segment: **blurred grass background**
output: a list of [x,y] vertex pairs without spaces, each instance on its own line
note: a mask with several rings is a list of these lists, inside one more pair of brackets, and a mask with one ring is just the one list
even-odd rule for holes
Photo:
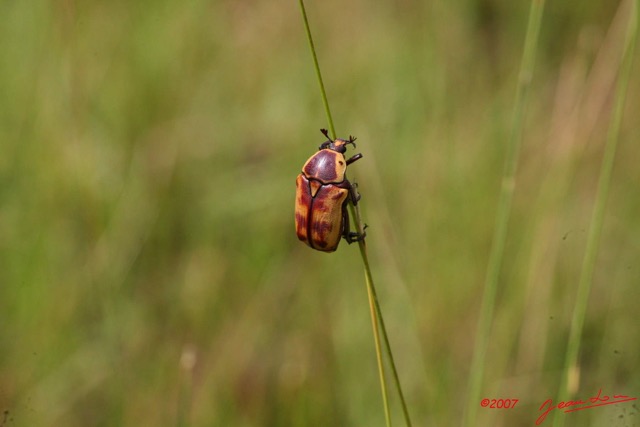
[[[0,2],[0,406],[8,426],[192,425],[196,426],[383,425],[383,416],[363,274],[356,248],[344,244],[332,256],[312,251],[296,240],[293,224],[294,180],[301,166],[324,139],[317,129],[327,126],[297,2],[241,1],[47,1]],[[462,418],[471,360],[529,3],[489,0],[356,2],[308,2],[307,10],[339,136],[355,135],[364,158],[348,174],[359,183],[374,275],[414,425],[458,426]],[[481,426],[533,425],[541,403],[557,391],[628,15],[628,2],[567,1],[547,3],[521,155],[515,198],[483,388],[486,398],[520,398],[516,410],[479,410]],[[580,356],[578,396],[586,398],[596,393],[640,396],[638,302],[640,295],[639,78],[637,62],[629,91]],[[640,414],[631,405],[621,404],[567,415],[567,425],[638,425]],[[391,399],[398,424],[401,415],[395,396]]]

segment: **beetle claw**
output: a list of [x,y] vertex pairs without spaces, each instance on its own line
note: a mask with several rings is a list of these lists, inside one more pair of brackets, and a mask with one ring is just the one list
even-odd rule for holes
[[364,241],[364,240],[366,236],[366,231],[365,233],[363,229],[363,233],[353,232],[349,232],[349,233],[345,235],[345,239],[348,243],[349,244],[360,241]]

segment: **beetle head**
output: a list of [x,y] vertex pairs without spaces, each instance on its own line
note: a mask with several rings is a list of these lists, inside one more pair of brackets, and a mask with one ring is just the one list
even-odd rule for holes
[[324,149],[328,149],[339,152],[344,154],[346,151],[346,146],[351,143],[355,149],[356,145],[354,141],[358,138],[350,136],[348,140],[339,139],[331,140],[326,129],[321,129],[321,131],[329,140],[321,144],[319,148],[320,150]]

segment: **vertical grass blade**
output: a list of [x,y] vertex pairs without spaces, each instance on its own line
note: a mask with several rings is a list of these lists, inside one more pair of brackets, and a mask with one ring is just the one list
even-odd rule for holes
[[[385,417],[386,426],[391,427],[391,420],[383,359],[380,341],[379,326],[382,328],[387,355],[391,365],[394,379],[401,402],[407,426],[411,427],[411,423],[399,380],[380,307],[378,302],[376,293],[366,251],[366,246],[363,239],[359,243],[360,251],[365,270],[365,276],[369,301],[376,352]],[[331,135],[333,139],[337,138],[322,77],[309,25],[303,0],[299,0],[299,3],[314,63]],[[351,215],[354,220],[355,226],[359,233],[363,233],[364,227],[360,216],[359,207],[350,204]]]
[[[372,312],[372,319],[375,314],[375,320],[379,322],[383,337],[386,353],[389,360],[394,382],[402,407],[405,423],[408,427],[412,427],[411,421],[399,378],[388,335],[375,288],[367,254],[365,240],[358,241],[361,255],[365,269],[365,278],[370,305]],[[350,205],[351,216],[354,220],[358,232],[362,234],[364,231],[363,224],[360,213],[360,204],[355,206]],[[384,373],[384,369],[380,372]]]
[[476,426],[477,409],[480,405],[481,391],[486,355],[493,316],[499,275],[501,269],[514,190],[519,151],[521,143],[523,123],[535,61],[539,33],[545,4],[545,0],[532,0],[530,10],[514,105],[513,119],[502,181],[501,190],[492,243],[486,276],[479,321],[476,333],[476,339],[471,367],[468,396],[463,425],[469,427]]
[[332,139],[336,139],[336,134],[325,89],[313,40],[303,0],[299,0],[299,3],[310,48],[319,85],[327,119],[330,133]]
[[376,355],[378,364],[379,378],[381,386],[385,418],[386,425],[389,427],[392,426],[388,401],[388,396],[385,372],[381,349],[380,340],[377,306],[377,297],[369,279],[369,275],[366,273],[367,269],[365,269],[365,275],[367,286],[367,290],[374,337],[376,351]]
[[[605,209],[608,196],[622,118],[637,36],[638,5],[637,0],[633,0],[631,4],[631,13],[624,46],[622,62],[619,73],[610,125],[608,130],[606,144],[599,177],[594,208],[589,228],[586,245],[572,318],[564,365],[563,374],[558,397],[558,401],[565,401],[570,399],[572,392],[570,388],[570,374],[576,370],[578,363],[578,355],[581,343],[581,337],[598,251],[599,244],[602,233]],[[557,410],[553,422],[554,427],[560,427],[564,425],[564,414]]]

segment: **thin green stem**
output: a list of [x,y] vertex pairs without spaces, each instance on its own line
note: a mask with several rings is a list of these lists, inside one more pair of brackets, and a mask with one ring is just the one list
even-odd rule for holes
[[326,115],[327,117],[330,134],[333,140],[336,138],[336,134],[325,89],[315,48],[309,25],[305,7],[303,0],[299,0],[300,7],[309,44],[310,49],[314,63],[317,78],[321,93]]
[[[378,322],[378,314],[376,308],[376,297],[374,292],[372,292],[372,286],[367,286],[370,311],[375,343],[376,354],[378,365],[379,377],[381,385],[384,408],[386,425],[390,427],[392,425],[390,415],[388,400],[388,395],[386,383],[384,366],[381,349]],[[369,285],[368,276],[365,274],[367,278],[367,284]]]
[[[614,105],[598,182],[595,204],[589,229],[574,308],[565,358],[563,376],[560,386],[558,401],[565,401],[569,399],[574,392],[571,388],[571,373],[575,371],[578,365],[578,355],[581,343],[581,337],[598,251],[603,226],[605,209],[608,196],[622,118],[637,36],[637,15],[638,9],[637,0],[634,0],[631,5],[632,11],[626,37],[622,63],[616,89]],[[564,423],[564,417],[556,414],[553,423],[554,427],[561,427]]]
[[[365,276],[367,287],[377,359],[386,423],[387,427],[391,427],[391,421],[384,367],[380,342],[379,325],[382,329],[386,350],[392,369],[394,379],[402,405],[407,426],[411,427],[411,423],[399,380],[381,311],[373,283],[371,271],[369,264],[364,239],[359,242],[360,251],[365,269]],[[318,61],[305,9],[303,0],[299,0],[299,2],[314,63],[331,135],[334,140],[336,138],[336,134]],[[350,204],[351,215],[354,220],[355,225],[359,233],[363,233],[364,229],[360,214],[358,207]]]
[[539,32],[541,24],[545,0],[532,0],[530,8],[529,17],[519,75],[519,79],[515,97],[513,119],[502,181],[501,190],[489,261],[486,275],[479,322],[476,333],[476,340],[471,367],[469,390],[463,426],[476,426],[476,418],[481,396],[481,390],[486,356],[493,317],[500,270],[501,270],[515,184],[515,178],[518,162],[518,156],[521,144],[523,123],[535,61]]
[[[358,242],[361,255],[365,269],[365,277],[368,293],[370,297],[370,303],[373,302],[383,335],[385,345],[385,349],[390,363],[394,381],[400,399],[406,426],[411,427],[412,425],[397,371],[386,328],[375,288],[366,250],[366,243],[364,239]],[[358,233],[363,234],[364,230],[363,224],[360,213],[359,205],[354,206],[350,205],[351,216],[354,220]]]

